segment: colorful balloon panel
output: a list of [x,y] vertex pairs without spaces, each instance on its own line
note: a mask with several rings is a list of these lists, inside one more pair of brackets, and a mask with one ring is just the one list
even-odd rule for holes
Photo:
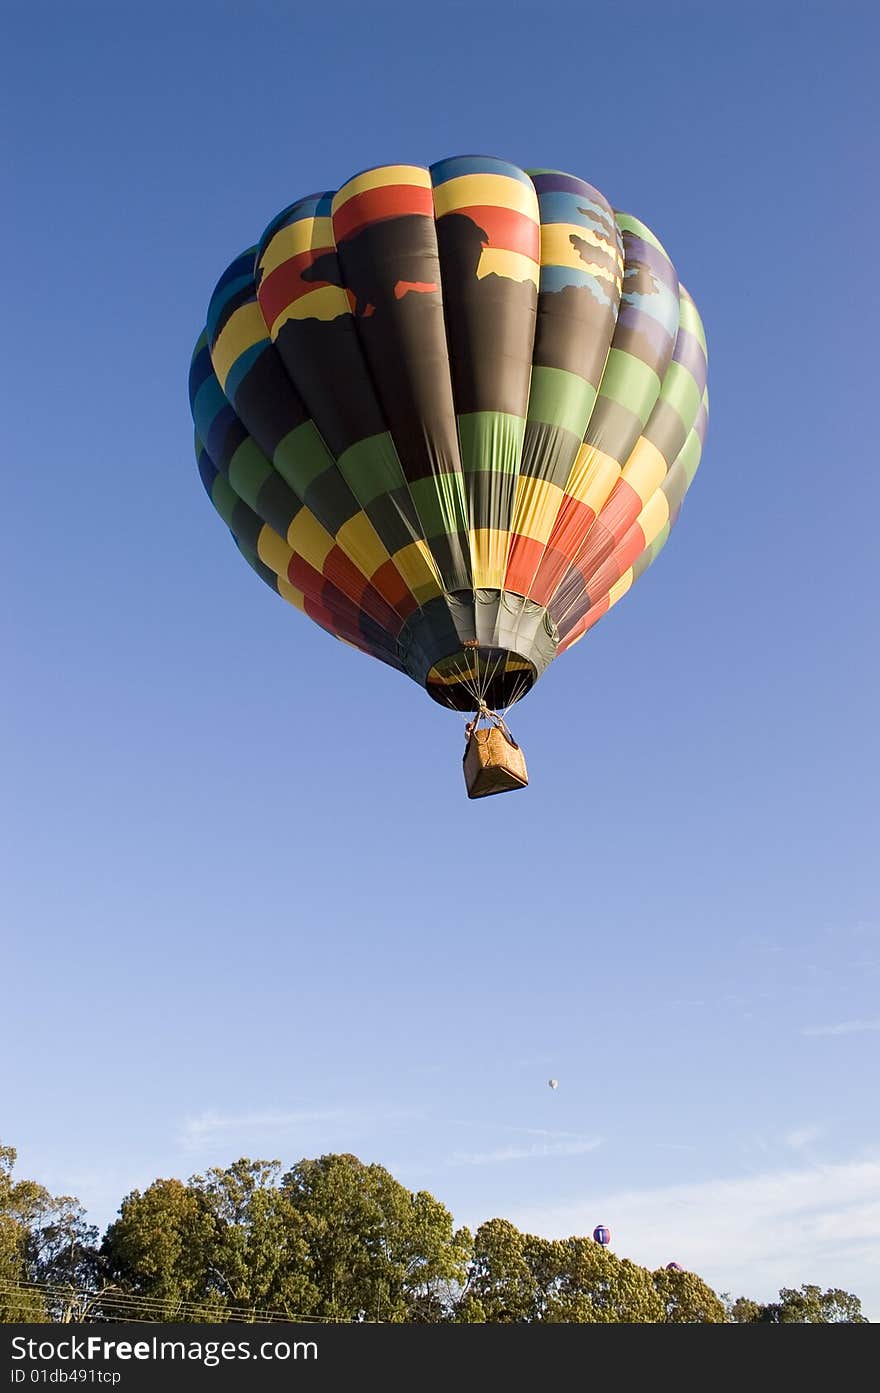
[[505,706],[525,695],[553,659],[583,636],[631,587],[664,547],[700,459],[708,412],[706,342],[698,313],[657,236],[636,218],[616,212],[594,186],[564,171],[524,169],[492,157],[466,156],[421,166],[387,165],[359,173],[336,190],[296,200],[272,220],[258,243],[232,261],[216,285],[191,365],[190,394],[202,482],[242,555],[267,584],[337,637],[404,672],[438,701],[459,710]]

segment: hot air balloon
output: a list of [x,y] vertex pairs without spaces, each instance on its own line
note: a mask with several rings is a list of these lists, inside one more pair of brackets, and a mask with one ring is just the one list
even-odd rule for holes
[[598,1225],[593,1232],[593,1239],[598,1243],[605,1247],[610,1243],[610,1231],[605,1225]]
[[548,1085],[552,1091],[558,1089],[558,1080],[552,1078],[548,1080]]
[[216,285],[190,367],[190,392],[199,470],[208,495],[246,561],[273,590],[337,638],[405,674],[443,707],[469,714],[465,766],[468,794],[475,797],[526,786],[527,767],[504,719],[559,655],[579,641],[647,569],[665,544],[697,467],[707,424],[706,344],[699,316],[660,240],[638,218],[617,212],[593,186],[565,172],[521,169],[498,158],[448,158],[428,168],[388,164],[357,175],[335,191],[297,199],[271,221],[259,241],[233,260]]
[[684,1268],[676,1261],[672,1261],[666,1264],[666,1271],[684,1272]]

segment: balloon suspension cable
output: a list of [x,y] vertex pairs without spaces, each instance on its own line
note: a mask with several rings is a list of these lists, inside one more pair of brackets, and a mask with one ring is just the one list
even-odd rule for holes
[[465,724],[465,738],[468,742],[477,729],[481,720],[485,720],[495,727],[501,730],[508,740],[513,740],[503,714],[496,711],[489,707],[485,700],[481,697],[478,702],[477,708],[472,719]]
[[460,683],[473,699],[476,707],[480,700],[480,694],[476,684],[476,680],[469,667],[463,667],[456,661],[453,668],[453,674]]
[[494,660],[490,659],[486,666],[485,673],[485,679],[480,686],[480,698],[482,702],[502,667],[507,662],[507,653],[503,650],[497,650]]
[[[498,726],[506,735],[510,736],[505,717],[529,689],[529,681],[527,676],[521,677],[515,686],[509,701],[498,712],[489,706],[485,697],[501,666],[507,659],[506,653],[500,653],[496,658],[492,667],[487,667],[485,680],[476,687],[471,683],[462,682],[475,700],[475,713],[472,719],[466,723],[466,739],[468,739],[481,720],[485,719]],[[476,674],[479,679],[479,666]]]
[[528,689],[528,679],[524,676],[515,687],[510,700],[500,713],[504,719],[513,707],[525,694]]
[[465,661],[456,660],[452,668],[453,675],[474,701],[474,717],[466,723],[466,739],[482,720],[486,719],[497,725],[509,734],[505,719],[507,714],[529,689],[528,675],[522,675],[514,685],[509,701],[498,712],[489,706],[486,697],[496,679],[506,667],[509,655],[506,650],[498,650],[481,665],[479,654],[475,653],[473,667]]

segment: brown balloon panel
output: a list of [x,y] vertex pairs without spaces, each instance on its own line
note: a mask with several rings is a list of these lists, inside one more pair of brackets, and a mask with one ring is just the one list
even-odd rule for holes
[[537,679],[537,668],[527,658],[510,650],[488,647],[467,647],[441,660],[430,669],[425,681],[425,690],[439,704],[460,712],[476,712],[482,700],[491,710],[505,710],[528,692]]

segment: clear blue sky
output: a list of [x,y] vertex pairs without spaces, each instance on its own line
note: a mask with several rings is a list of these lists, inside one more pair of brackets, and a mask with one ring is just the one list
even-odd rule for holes
[[[4,634],[0,1136],[19,1148],[21,1171],[81,1197],[102,1226],[130,1188],[250,1154],[284,1159],[348,1149],[439,1195],[469,1225],[498,1213],[546,1234],[611,1226],[615,1251],[653,1265],[675,1258],[723,1290],[770,1299],[782,1284],[843,1285],[880,1320],[880,908],[877,883],[876,292],[877,9],[869,4],[343,5],[240,4],[25,5],[7,11],[4,77]],[[461,724],[399,675],[336,643],[273,597],[243,565],[203,495],[192,454],[186,368],[217,275],[284,204],[380,162],[429,162],[471,151],[572,171],[656,229],[703,313],[710,349],[711,422],[702,466],[664,556],[605,621],[557,663],[515,715],[533,779],[527,793],[469,804],[460,778]]]

